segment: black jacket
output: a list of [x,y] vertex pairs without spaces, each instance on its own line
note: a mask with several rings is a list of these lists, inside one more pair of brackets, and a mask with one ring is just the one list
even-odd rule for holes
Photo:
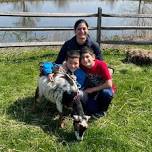
[[81,45],[78,44],[76,40],[76,36],[73,37],[73,38],[65,42],[62,47],[59,53],[55,62],[55,63],[60,64],[62,64],[66,57],[66,55],[67,51],[72,50],[80,50],[81,52],[82,47],[87,46],[91,48],[94,52],[94,55],[95,53],[97,59],[101,60],[103,59],[102,56],[100,48],[98,44],[92,41],[90,37],[88,36],[86,41],[85,44]]

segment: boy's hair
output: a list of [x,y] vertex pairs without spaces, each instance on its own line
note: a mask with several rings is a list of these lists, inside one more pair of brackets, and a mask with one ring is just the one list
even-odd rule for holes
[[69,50],[71,51],[67,51],[66,56],[66,60],[68,60],[68,58],[72,58],[72,59],[76,58],[80,58],[80,50]]
[[84,53],[89,53],[90,55],[94,55],[94,51],[89,47],[88,46],[84,46],[81,50],[81,55],[86,54]]

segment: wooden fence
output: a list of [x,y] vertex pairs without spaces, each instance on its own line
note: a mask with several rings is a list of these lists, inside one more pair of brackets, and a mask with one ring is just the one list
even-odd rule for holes
[[[134,30],[132,29],[141,30],[152,30],[152,26],[102,26],[102,19],[103,17],[128,18],[152,18],[152,15],[150,14],[103,14],[101,8],[98,8],[98,12],[96,13],[43,13],[23,12],[16,12],[18,13],[12,12],[4,12],[6,13],[0,12],[0,16],[23,17],[42,17],[61,18],[85,18],[83,17],[88,18],[92,17],[97,18],[97,22],[96,27],[90,27],[89,30],[96,30],[97,32],[97,36],[96,40],[99,44],[119,44],[123,45],[127,44],[132,45],[130,44],[139,45],[152,45],[152,40],[146,41],[137,41],[125,40],[121,41],[113,40],[102,40],[101,35],[102,30]],[[13,47],[21,47],[40,46],[59,46],[63,44],[65,42],[15,42],[13,43],[0,43],[0,48]],[[0,31],[54,31],[61,30],[65,31],[69,30],[73,30],[73,27],[54,27],[48,28],[50,27],[41,28],[31,28],[17,27],[19,28],[10,27],[4,28],[6,27],[0,27]]]

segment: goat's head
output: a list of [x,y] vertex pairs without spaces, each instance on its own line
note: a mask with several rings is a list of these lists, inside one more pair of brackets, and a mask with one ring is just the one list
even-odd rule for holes
[[75,115],[73,116],[74,120],[73,122],[75,135],[77,140],[83,140],[84,134],[86,130],[88,127],[88,121],[90,118],[90,116],[88,116],[84,115],[83,117],[81,116]]

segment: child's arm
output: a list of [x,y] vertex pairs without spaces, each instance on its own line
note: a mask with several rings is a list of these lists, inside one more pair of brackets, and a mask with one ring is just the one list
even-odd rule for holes
[[41,73],[46,76],[48,77],[48,79],[52,81],[54,76],[54,71],[57,66],[55,63],[51,62],[42,62],[40,66]]
[[91,93],[99,91],[103,89],[110,88],[112,88],[112,79],[108,79],[110,80],[107,80],[103,83],[98,85],[98,86],[90,88],[85,89],[84,91],[87,93]]
[[52,72],[48,74],[48,79],[51,81],[53,81],[54,77],[57,72],[58,70],[59,72],[60,67],[62,70],[62,66],[58,64],[53,63]]
[[50,73],[49,75],[48,73],[48,79],[49,81],[53,81],[54,75],[54,73]]

